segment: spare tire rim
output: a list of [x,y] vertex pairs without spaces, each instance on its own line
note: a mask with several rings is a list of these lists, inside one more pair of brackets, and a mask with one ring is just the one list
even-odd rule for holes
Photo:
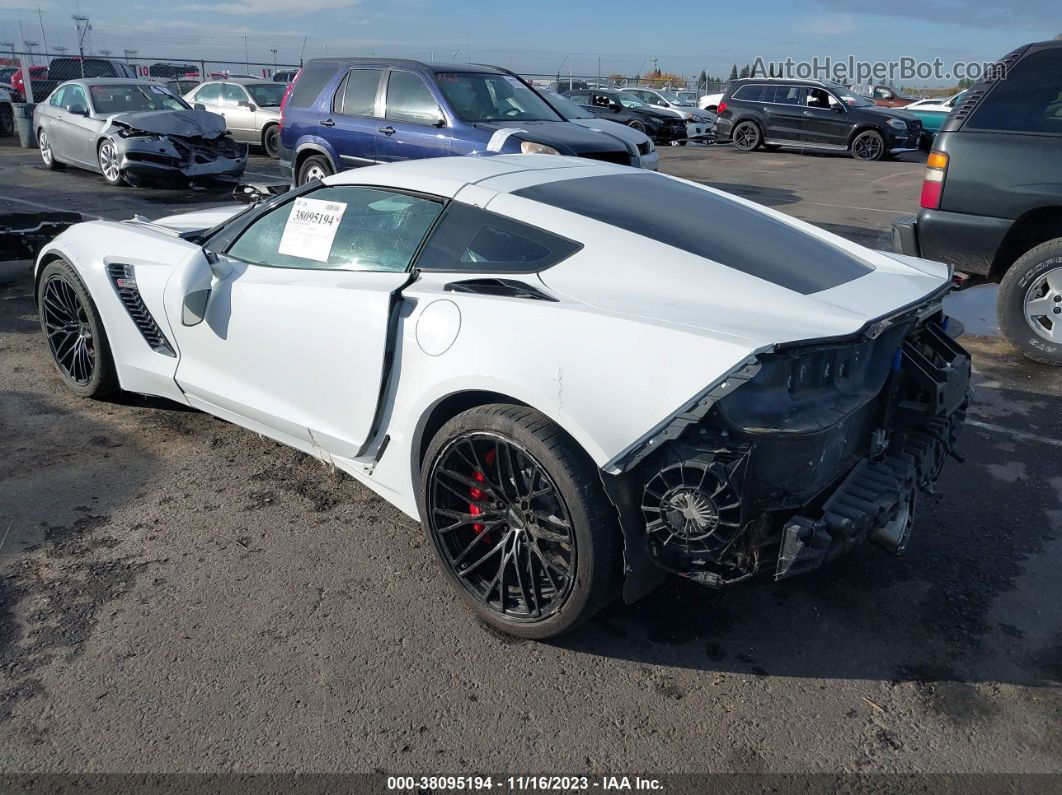
[[1025,295],[1024,304],[1024,312],[1027,323],[1038,336],[1052,343],[1062,343],[1062,267],[1057,267],[1040,275],[1030,286]]
[[513,440],[490,432],[468,432],[450,440],[435,459],[428,481],[426,523],[446,565],[478,604],[508,619],[523,623],[539,622],[558,612],[569,596],[573,585],[577,554],[572,517],[557,486],[539,461]]

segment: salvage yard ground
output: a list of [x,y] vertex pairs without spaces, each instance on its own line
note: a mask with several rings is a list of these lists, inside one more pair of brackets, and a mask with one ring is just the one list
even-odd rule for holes
[[[915,534],[906,555],[895,559],[868,545],[819,572],[778,584],[765,580],[718,593],[673,580],[633,607],[617,604],[560,643],[519,642],[476,624],[447,587],[422,529],[359,485],[301,454],[204,414],[131,395],[106,404],[79,400],[60,387],[39,333],[28,268],[0,264],[0,771],[384,771],[426,773],[769,771],[1062,771],[1059,681],[1062,675],[1062,601],[1057,598],[1062,545],[1062,377],[1019,356],[993,337],[966,337],[976,368],[976,401],[960,449],[967,463],[946,466],[938,494],[922,499]],[[742,155],[728,149],[692,146],[662,150],[662,171],[719,186],[877,248],[888,247],[891,218],[916,210],[922,155],[879,164],[785,152]],[[45,171],[36,153],[0,141],[0,211],[58,209],[117,219],[139,213],[152,217],[225,201],[216,194],[110,188],[94,173]],[[253,157],[251,176],[277,175],[274,162]]]

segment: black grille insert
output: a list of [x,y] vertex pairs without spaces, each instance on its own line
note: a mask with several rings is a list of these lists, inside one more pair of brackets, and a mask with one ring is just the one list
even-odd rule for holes
[[134,266],[128,264],[112,263],[107,266],[109,276],[119,298],[136,326],[150,347],[158,353],[176,358],[176,353],[143,302],[136,282]]

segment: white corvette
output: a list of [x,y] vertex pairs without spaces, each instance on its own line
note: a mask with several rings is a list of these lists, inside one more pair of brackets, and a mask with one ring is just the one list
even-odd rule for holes
[[675,178],[583,159],[533,155],[419,160],[345,172],[241,210],[211,210],[151,221],[91,222],[71,227],[42,250],[35,269],[42,326],[60,377],[76,394],[98,398],[119,389],[169,398],[224,418],[331,462],[424,524],[450,582],[480,616],[506,632],[546,638],[571,628],[621,593],[635,600],[669,571],[717,587],[764,572],[780,578],[811,569],[867,538],[897,552],[906,544],[918,490],[931,488],[962,424],[970,360],[947,332],[940,299],[951,283],[947,266],[870,250],[739,198]]

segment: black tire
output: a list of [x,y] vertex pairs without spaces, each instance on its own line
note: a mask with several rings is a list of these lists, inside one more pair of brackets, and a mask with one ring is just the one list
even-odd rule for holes
[[100,171],[106,182],[114,187],[124,184],[125,180],[118,166],[118,160],[117,145],[110,138],[105,138],[97,145],[97,158]]
[[66,166],[57,161],[54,155],[54,151],[51,147],[50,140],[45,131],[42,129],[37,132],[37,139],[38,147],[42,157],[42,161],[47,169],[52,170],[62,170]]
[[746,120],[738,123],[733,129],[731,133],[731,140],[735,149],[742,152],[751,152],[757,150],[762,145],[763,137],[759,126],[754,122]]
[[647,132],[645,126],[642,122],[635,120],[630,120],[627,124],[631,129],[635,130],[644,134]]
[[308,157],[300,164],[297,177],[296,186],[301,186],[313,178],[315,178],[314,173],[318,168],[325,177],[334,173],[328,158],[322,155],[313,155]]
[[[615,510],[605,495],[595,467],[570,436],[549,419],[529,408],[505,404],[491,404],[470,409],[449,420],[432,439],[424,458],[418,500],[425,527],[447,579],[474,613],[493,628],[522,638],[541,639],[557,636],[576,627],[618,596],[622,577],[622,542]],[[465,499],[462,495],[469,485],[483,484],[483,492]],[[521,495],[521,484],[531,497],[524,502],[510,497],[509,491]],[[474,501],[482,499],[484,508],[471,513]],[[473,515],[481,517],[486,524],[474,524]],[[557,567],[546,568],[547,556]],[[456,479],[452,467],[462,468]],[[491,604],[497,592],[499,605]],[[539,534],[552,533],[554,540]]]
[[262,147],[266,156],[276,160],[279,156],[279,150],[280,146],[279,135],[279,125],[275,124],[270,124],[263,129],[262,138]]
[[[37,292],[40,321],[54,366],[67,387],[78,396],[100,399],[119,391],[119,383],[104,325],[95,304],[83,282],[69,263],[60,259],[48,263],[42,271]],[[92,364],[85,378],[76,377],[77,369],[61,361],[71,362],[75,357],[70,350],[78,345],[78,337],[91,354]],[[64,330],[60,330],[56,313],[57,299],[70,316],[71,324],[64,324]],[[76,328],[72,326],[76,314]]]
[[851,154],[854,159],[870,162],[882,160],[887,155],[884,137],[875,130],[863,130],[853,138],[850,147]]
[[[1057,238],[1036,246],[1013,263],[1002,279],[997,304],[997,317],[1004,336],[1023,355],[1035,361],[1062,367],[1062,238]],[[1033,309],[1029,306],[1032,301],[1036,302]],[[1038,314],[1042,307],[1044,314]]]

